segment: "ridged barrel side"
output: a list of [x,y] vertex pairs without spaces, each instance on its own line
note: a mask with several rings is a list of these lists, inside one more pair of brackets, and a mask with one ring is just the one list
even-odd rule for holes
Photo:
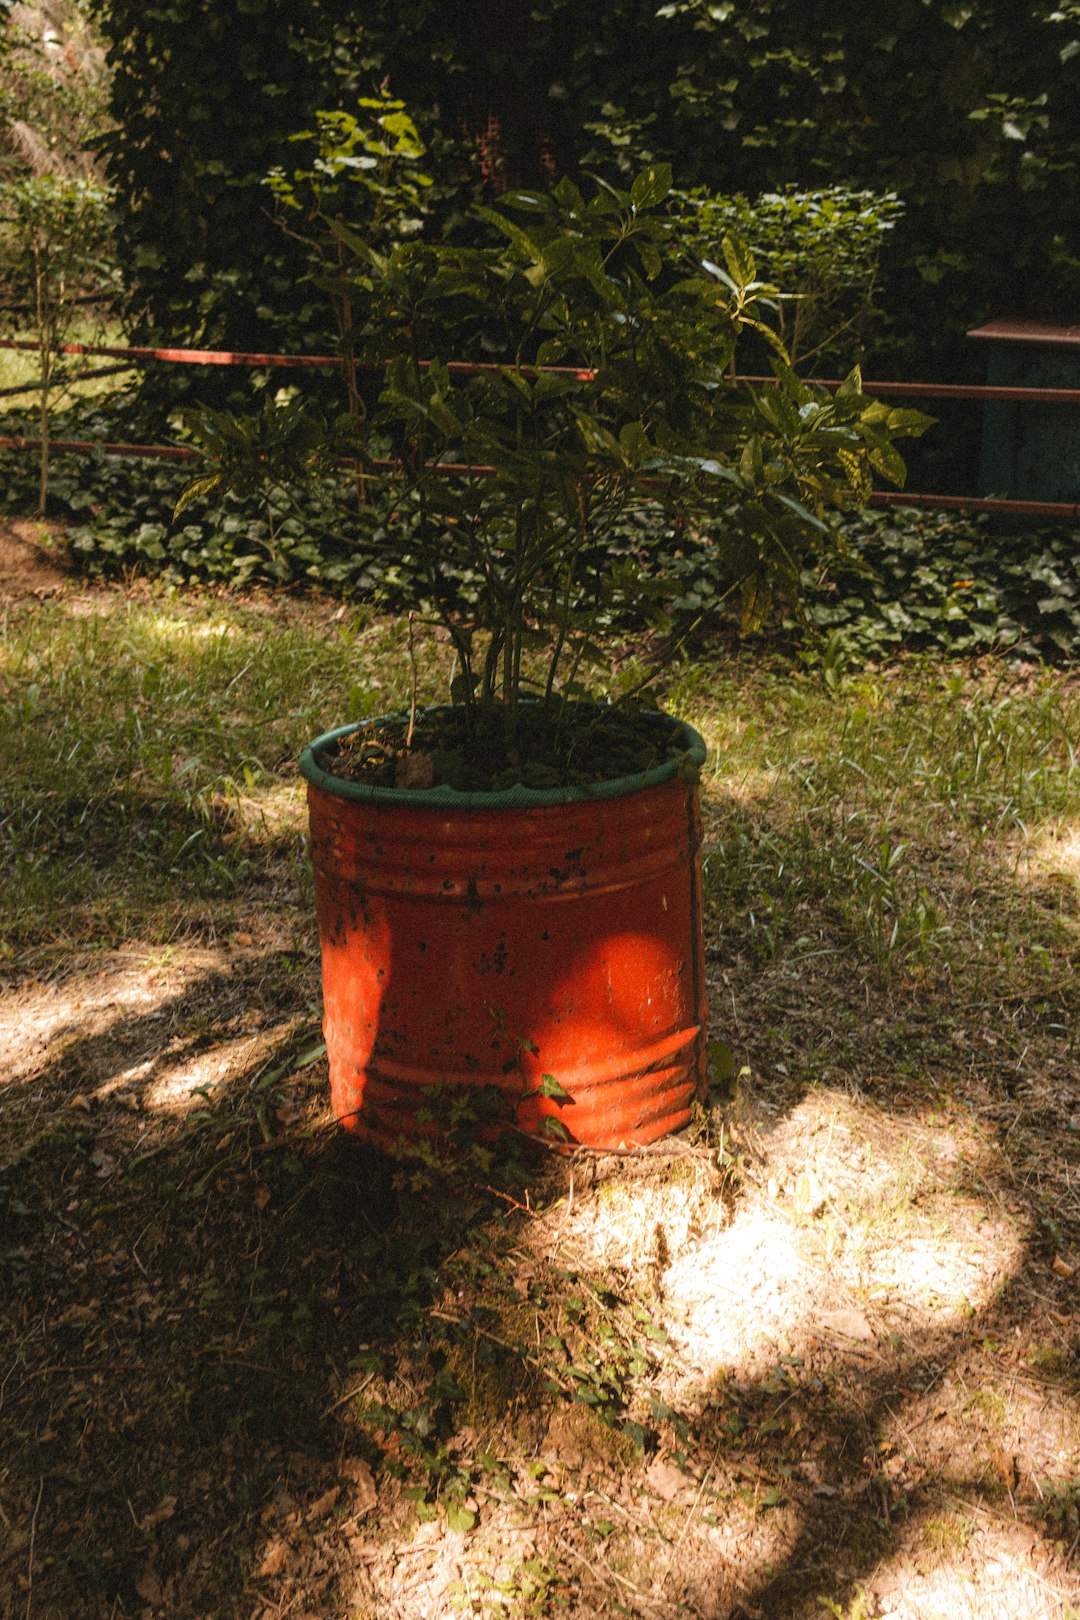
[[[697,789],[678,778],[620,798],[527,809],[494,811],[350,801],[309,782],[311,838],[322,957],[326,1029],[334,1113],[348,1128],[384,1147],[429,1132],[441,1091],[470,1092],[481,1118],[497,1093],[501,1120],[532,1134],[545,1134],[545,1117],[554,1115],[573,1141],[599,1148],[642,1145],[685,1124],[705,1082],[705,1013]],[[570,1097],[568,1102],[542,1094],[547,1075]]]

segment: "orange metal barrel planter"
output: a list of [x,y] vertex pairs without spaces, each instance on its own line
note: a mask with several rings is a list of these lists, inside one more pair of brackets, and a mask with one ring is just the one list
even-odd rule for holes
[[[641,1146],[684,1125],[705,1088],[707,1069],[698,791],[669,765],[592,790],[511,790],[482,794],[373,788],[336,779],[326,769],[343,728],[313,742],[300,759],[308,788],[332,1107],[344,1127],[383,1149],[444,1128],[457,1103],[475,1104],[477,1118],[498,1116],[491,1130],[510,1125],[532,1135],[599,1148]],[[682,730],[688,754],[703,762],[705,746],[693,729],[659,715],[654,722]]]

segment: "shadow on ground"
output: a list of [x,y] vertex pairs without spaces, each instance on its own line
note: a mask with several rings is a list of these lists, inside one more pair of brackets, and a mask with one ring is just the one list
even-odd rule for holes
[[[766,1002],[775,1022],[745,1044],[758,1089],[717,1107],[697,1138],[630,1160],[500,1161],[459,1141],[440,1158],[383,1159],[341,1134],[328,1119],[311,962],[257,947],[192,955],[154,973],[129,964],[66,979],[67,1012],[50,986],[19,992],[8,1025],[14,1060],[0,1089],[0,1524],[0,1617],[332,1617],[623,1613],[650,1616],[1064,1615],[1076,1582],[1080,1353],[1075,1314],[1076,1147],[1038,1087],[1057,1059],[1041,1070],[998,1063],[978,1006],[911,1069],[905,1059],[935,1007],[933,987],[829,975],[786,954],[733,966],[713,989],[716,1014],[738,1021]],[[834,1005],[833,1034],[800,1055],[800,996]],[[38,1045],[18,1042],[38,1017]]]

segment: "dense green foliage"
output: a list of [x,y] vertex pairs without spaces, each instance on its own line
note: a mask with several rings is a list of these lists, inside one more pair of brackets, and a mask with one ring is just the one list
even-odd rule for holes
[[[148,9],[136,0],[92,0],[93,9],[109,39],[115,125],[100,144],[119,197],[118,244],[128,272],[128,315],[141,336],[250,350],[293,343],[315,348],[328,341],[322,297],[311,298],[306,243],[280,227],[268,175],[291,175],[298,159],[291,139],[319,126],[319,112],[355,111],[359,98],[376,91],[382,76],[380,55],[345,0],[245,0],[226,8],[201,0],[176,0]],[[463,168],[454,183],[469,181]]]
[[834,568],[829,582],[821,581],[807,602],[807,621],[824,637],[814,654],[832,669],[903,650],[924,649],[962,655],[996,652],[1032,657],[1076,659],[1080,652],[1080,588],[1075,567],[1080,536],[1061,527],[1008,533],[984,515],[910,511],[868,514],[848,528],[856,564]]
[[673,207],[690,249],[705,260],[719,260],[724,235],[738,236],[756,260],[761,277],[783,290],[776,303],[777,328],[792,362],[801,372],[821,375],[847,370],[861,358],[883,314],[874,301],[883,248],[904,210],[894,193],[853,192],[839,186],[800,191],[791,186],[750,199],[740,193],[725,195],[700,187],[675,199]]
[[[262,176],[287,161],[287,136],[313,126],[318,108],[351,110],[385,78],[441,143],[471,143],[490,179],[529,184],[584,162],[615,175],[647,158],[670,161],[685,183],[752,197],[790,183],[807,190],[825,183],[897,193],[908,210],[883,266],[892,330],[879,348],[880,364],[980,368],[961,342],[964,328],[991,314],[1064,315],[1074,311],[1080,272],[1073,232],[1080,172],[1080,7],[1043,0],[898,0],[884,11],[856,0],[675,0],[657,10],[653,0],[586,6],[566,0],[502,3],[369,0],[360,25],[344,0],[248,0],[232,9],[197,0],[165,0],[150,11],[133,0],[96,0],[112,43],[117,131],[107,141],[110,172],[124,201],[120,236],[145,321],[174,336],[254,347],[286,312],[303,321],[306,306],[296,295],[296,257],[269,220]],[[436,141],[437,216],[444,230],[472,183],[459,158]]]

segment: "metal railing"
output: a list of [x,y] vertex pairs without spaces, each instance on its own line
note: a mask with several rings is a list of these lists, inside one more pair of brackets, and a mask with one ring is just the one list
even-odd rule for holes
[[[205,366],[238,366],[250,369],[342,370],[347,363],[342,356],[287,354],[109,345],[71,344],[61,345],[62,354],[119,358],[135,366],[155,362]],[[883,399],[936,399],[993,403],[1080,405],[1080,389],[920,382],[864,381],[866,395]],[[1051,502],[907,491],[874,491],[870,502],[881,505],[903,505],[946,510],[967,510],[1059,520],[1080,519],[1080,503]],[[197,459],[200,452],[184,447],[114,442],[50,439],[50,451],[74,454],[104,453],[117,456],[178,461]],[[0,449],[40,450],[41,438],[0,435]],[[447,365],[451,374],[466,375],[475,372],[502,369],[495,363],[452,361]],[[39,346],[30,340],[0,339],[0,349],[35,352]],[[737,375],[732,381],[752,386],[770,386],[776,382],[771,376]],[[590,380],[592,371],[565,366],[538,368]],[[840,379],[812,379],[815,384],[833,391],[843,386]],[[107,369],[97,374],[123,370],[127,366]]]

